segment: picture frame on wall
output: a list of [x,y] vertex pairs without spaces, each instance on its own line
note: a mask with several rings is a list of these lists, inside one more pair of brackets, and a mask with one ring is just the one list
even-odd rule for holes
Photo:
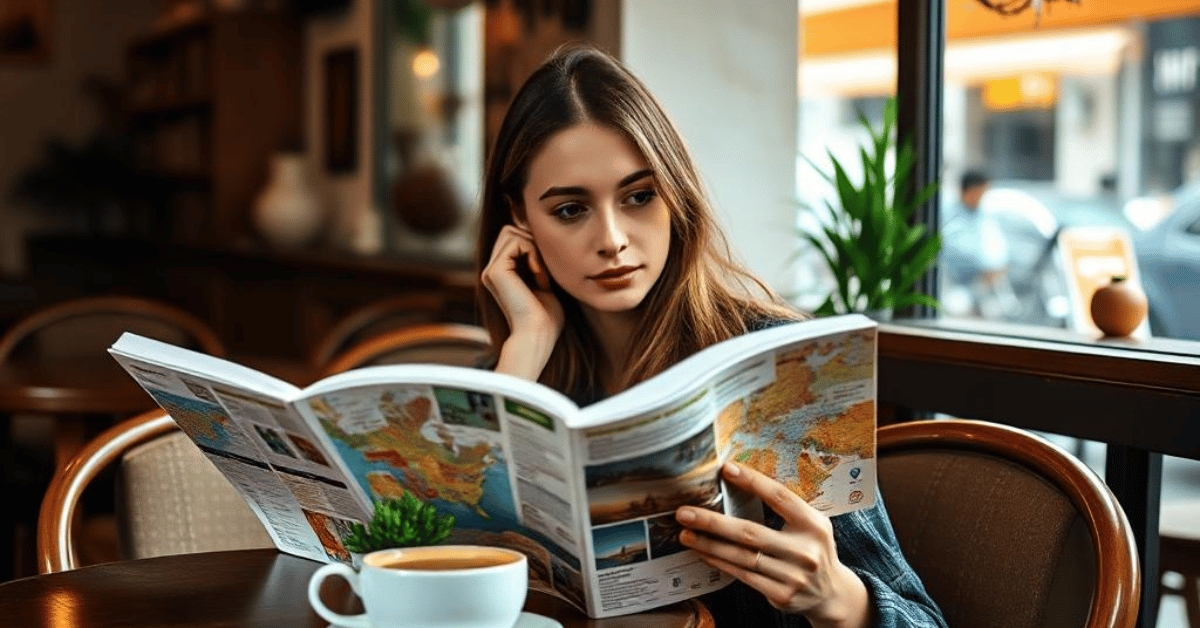
[[359,145],[359,54],[357,48],[349,47],[329,51],[324,58],[324,82],[325,88],[324,107],[325,163],[327,172],[341,174],[353,173],[357,168]]
[[53,27],[52,0],[2,0],[0,4],[0,63],[40,63],[50,60]]

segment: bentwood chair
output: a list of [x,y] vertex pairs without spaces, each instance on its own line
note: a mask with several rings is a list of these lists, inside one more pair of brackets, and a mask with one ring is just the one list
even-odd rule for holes
[[131,331],[183,346],[188,346],[213,355],[223,356],[226,349],[208,324],[177,306],[156,300],[129,296],[94,296],[68,300],[37,311],[19,320],[0,337],[0,362],[20,352],[35,351],[41,355],[72,356],[96,350],[103,352],[123,331]]
[[339,320],[313,345],[308,358],[311,367],[317,370],[324,368],[337,355],[352,347],[372,338],[394,330],[420,324],[445,322],[468,323],[473,319],[472,304],[435,292],[413,292],[383,299],[370,303],[352,311]]
[[1112,493],[1090,469],[1063,449],[1023,430],[985,422],[951,419],[891,424],[878,429],[878,482],[903,552],[953,628],[983,628],[1003,625],[1007,628],[1126,628],[1135,625],[1141,584],[1137,552],[1127,519]]
[[490,348],[490,337],[482,327],[455,323],[428,323],[395,330],[367,340],[344,351],[330,360],[323,370],[322,377],[364,366],[401,363],[431,363],[470,367],[478,365]]
[[54,476],[41,505],[37,535],[39,572],[49,573],[81,567],[76,515],[81,497],[97,475],[112,465],[120,465],[118,522],[123,558],[141,558],[194,552],[273,547],[270,537],[242,497],[165,412],[157,409],[124,421],[91,440],[76,457]]
[[[122,332],[131,331],[220,356],[226,352],[218,337],[204,321],[174,305],[155,300],[128,296],[92,296],[70,299],[34,311],[15,321],[0,337],[0,376],[6,409],[15,416],[48,418],[52,427],[53,469],[65,465],[94,433],[121,417],[153,407],[153,402],[105,351]],[[18,512],[13,518],[32,529],[44,483],[10,486],[9,505]],[[1,453],[6,469],[11,462],[18,463],[16,448]],[[0,543],[8,544],[9,532],[0,530]],[[10,429],[6,420],[1,428]]]

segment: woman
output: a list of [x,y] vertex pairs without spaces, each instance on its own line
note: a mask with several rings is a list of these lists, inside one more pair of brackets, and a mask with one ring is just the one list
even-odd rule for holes
[[[477,255],[482,280],[477,302],[496,348],[495,370],[547,384],[585,405],[630,387],[712,344],[755,329],[802,318],[777,299],[765,285],[733,262],[679,134],[648,90],[616,60],[592,48],[570,48],[556,53],[529,78],[515,97],[500,128],[486,172]],[[704,598],[719,625],[804,625],[803,617],[814,626],[945,626],[939,612],[901,555],[882,506],[830,520],[770,478],[731,462],[723,471],[727,482],[757,493],[773,511],[775,526],[765,526],[698,508],[680,507],[675,517],[686,528],[680,539],[710,564],[742,581]]]

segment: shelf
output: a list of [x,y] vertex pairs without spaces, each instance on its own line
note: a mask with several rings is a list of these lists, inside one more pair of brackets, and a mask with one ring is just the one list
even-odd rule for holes
[[165,101],[131,106],[129,112],[131,116],[144,118],[149,117],[159,117],[200,113],[205,113],[211,110],[212,100],[206,96],[199,96],[173,101]]
[[142,170],[138,172],[138,176],[152,180],[167,182],[205,184],[211,182],[212,178],[212,174],[207,171],[187,171],[181,170],[173,171],[167,170],[163,171],[155,170]]
[[138,54],[151,55],[166,52],[181,39],[189,37],[200,37],[208,35],[212,25],[212,20],[209,16],[194,21],[177,25],[139,37],[130,42],[129,49]]

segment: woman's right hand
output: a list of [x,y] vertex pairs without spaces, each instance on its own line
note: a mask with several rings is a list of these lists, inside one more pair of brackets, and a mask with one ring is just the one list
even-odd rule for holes
[[[532,380],[538,379],[564,325],[564,312],[561,304],[551,290],[550,279],[529,230],[513,225],[506,225],[499,234],[493,248],[491,257],[481,276],[481,281],[497,301],[508,322],[511,333],[501,349],[496,371],[515,375]],[[526,264],[536,285],[530,286],[519,272],[522,264]]]

